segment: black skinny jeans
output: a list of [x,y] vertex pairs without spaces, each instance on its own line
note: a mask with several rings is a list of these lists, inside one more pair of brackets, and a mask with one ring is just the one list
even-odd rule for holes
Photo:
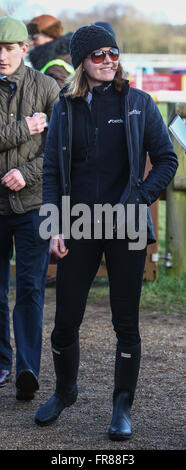
[[72,344],[77,338],[79,334],[79,329],[82,322],[89,290],[99,267],[104,251],[108,274],[110,290],[110,302],[112,313],[112,321],[117,338],[123,346],[132,346],[140,342],[139,325],[139,305],[143,275],[146,255],[146,248],[142,250],[136,251],[128,250],[128,241],[119,239],[107,240],[87,240],[83,239],[79,240],[72,239],[67,242],[69,251],[68,255],[58,262],[56,285],[56,310],[55,325],[52,335],[52,345],[57,348],[61,349]]

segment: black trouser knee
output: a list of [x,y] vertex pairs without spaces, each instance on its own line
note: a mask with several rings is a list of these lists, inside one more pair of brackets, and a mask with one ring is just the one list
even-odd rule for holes
[[128,240],[112,239],[114,240],[70,240],[69,245],[69,254],[58,263],[56,286],[57,293],[56,298],[56,312],[55,325],[52,335],[52,343],[57,347],[61,349],[74,343],[77,338],[84,313],[86,307],[86,303],[90,287],[99,267],[102,257],[103,252],[105,252],[105,256],[110,288],[110,298],[112,313],[112,319],[114,327],[118,340],[124,345],[134,345],[139,343],[140,339],[138,327],[139,318],[139,305],[146,254],[146,249],[137,251],[130,251],[128,248]]

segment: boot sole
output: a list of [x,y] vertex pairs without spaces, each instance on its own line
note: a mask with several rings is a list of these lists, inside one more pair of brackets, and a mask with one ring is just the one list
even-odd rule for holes
[[72,401],[72,402],[65,406],[64,407],[58,414],[45,421],[43,421],[39,420],[36,416],[34,420],[36,424],[40,426],[40,427],[44,427],[49,425],[56,421],[57,420],[64,409],[69,407],[73,405],[76,402],[77,398]]
[[35,418],[35,423],[41,427],[46,427],[51,424],[55,422],[58,418],[60,416],[61,412],[57,415],[57,416],[50,419],[46,421],[40,421],[39,419]]
[[114,441],[118,441],[129,440],[131,438],[132,434],[133,433],[128,434],[118,433],[109,433],[109,439]]

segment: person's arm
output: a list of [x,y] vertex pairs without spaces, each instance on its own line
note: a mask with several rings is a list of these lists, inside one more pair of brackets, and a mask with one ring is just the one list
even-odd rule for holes
[[12,122],[12,123],[0,125],[0,152],[2,152],[7,151],[20,145],[25,143],[26,142],[31,139],[31,137],[27,123],[25,117],[21,120]]
[[[48,80],[47,78],[46,83],[40,85],[45,87],[45,97],[43,94],[43,99],[45,100],[45,104],[43,107],[42,112],[36,114],[32,117],[27,117],[26,122],[29,129],[29,133],[31,137],[35,134],[39,134],[43,132],[46,126],[46,122],[45,117],[43,113],[47,115],[48,121],[51,115],[54,104],[58,101],[59,97],[59,92],[60,90],[55,80],[52,79]],[[40,145],[41,149],[28,160],[28,159],[18,168],[21,174],[24,179],[27,186],[31,187],[42,180],[43,163],[44,149],[44,143]]]
[[[43,204],[53,204],[60,209],[60,198],[62,195],[60,183],[60,175],[58,159],[58,125],[59,127],[58,118],[58,114],[55,105],[52,112],[52,113],[48,131],[45,149],[44,155],[43,170]],[[63,234],[56,234],[51,238],[50,245],[50,253],[57,257],[62,258],[68,254],[68,249],[66,248]]]
[[45,148],[44,154],[43,169],[43,204],[55,204],[59,209],[60,203],[59,205],[61,193],[60,186],[60,175],[58,159],[58,116],[55,104],[54,106],[48,129]]
[[152,168],[147,177],[140,185],[139,190],[145,202],[150,205],[157,199],[173,178],[176,172],[178,165],[178,161],[166,126],[158,108],[150,96],[149,97],[146,113],[146,123],[144,137],[144,147],[148,153],[152,164]]
[[[15,168],[13,168],[6,173],[1,180],[1,183],[11,190],[18,191],[25,187],[26,183],[26,181],[21,171],[21,169]],[[45,118],[43,114],[44,113],[38,113],[38,114],[32,117],[26,117],[25,120],[26,120],[29,131],[30,136],[43,132],[46,125]]]

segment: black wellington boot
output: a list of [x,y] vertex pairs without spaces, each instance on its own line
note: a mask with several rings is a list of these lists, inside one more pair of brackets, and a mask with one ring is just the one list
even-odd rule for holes
[[127,348],[117,344],[115,368],[115,386],[113,396],[113,412],[111,424],[109,428],[109,438],[112,440],[125,440],[130,438],[132,433],[130,412],[134,397],[139,371],[141,354],[141,341],[140,343],[132,347]]
[[56,420],[64,408],[71,406],[76,401],[78,393],[77,384],[77,379],[79,364],[79,340],[78,340],[70,346],[63,349],[59,351],[53,349],[53,357],[56,376],[56,388],[55,392],[49,400],[45,404],[41,406],[37,412],[35,417],[35,421],[38,425],[42,426],[46,426]]

